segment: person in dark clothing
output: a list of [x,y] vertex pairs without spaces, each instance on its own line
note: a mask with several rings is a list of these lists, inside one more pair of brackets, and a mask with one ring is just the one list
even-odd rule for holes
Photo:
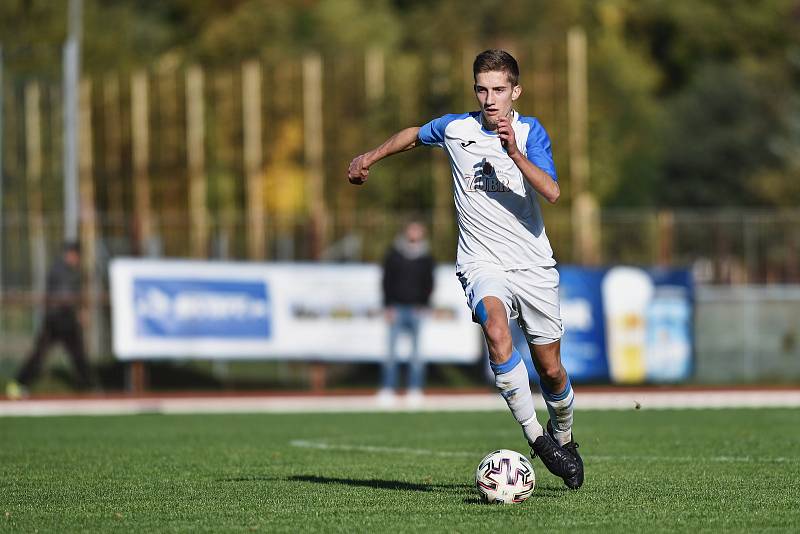
[[91,385],[90,374],[84,347],[82,327],[79,320],[81,296],[80,248],[77,243],[68,243],[64,246],[62,256],[51,268],[47,276],[44,317],[32,351],[16,378],[16,384],[12,382],[7,389],[7,394],[12,397],[21,396],[28,386],[38,375],[48,350],[53,345],[59,342],[63,343],[77,371],[78,384],[83,390]]
[[429,305],[433,287],[433,276],[434,264],[426,237],[426,228],[417,221],[408,223],[403,231],[395,240],[385,256],[383,267],[383,294],[387,320],[389,324],[388,354],[383,366],[382,388],[378,395],[387,401],[393,397],[397,379],[397,343],[401,334],[408,334],[411,339],[412,350],[409,359],[409,371],[408,390],[410,398],[417,399],[421,396],[424,382],[425,365],[419,353],[419,333],[421,320]]

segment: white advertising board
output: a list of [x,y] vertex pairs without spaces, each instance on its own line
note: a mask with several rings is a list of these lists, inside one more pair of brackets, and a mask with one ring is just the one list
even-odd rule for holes
[[[380,266],[370,264],[268,263],[209,262],[174,260],[115,259],[110,266],[113,342],[115,355],[121,360],[186,358],[233,359],[306,359],[337,361],[380,361],[386,357],[388,329],[382,307]],[[420,338],[420,352],[427,361],[469,363],[478,359],[482,349],[480,330],[472,321],[462,289],[451,265],[436,268],[432,309],[422,323]],[[411,344],[405,338],[400,347],[401,358],[408,353]]]

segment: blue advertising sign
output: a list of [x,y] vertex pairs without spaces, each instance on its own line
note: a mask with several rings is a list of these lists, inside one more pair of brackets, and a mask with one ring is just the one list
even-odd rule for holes
[[[693,323],[693,284],[690,271],[682,269],[644,269],[636,267],[588,268],[564,266],[559,267],[561,314],[565,329],[561,349],[562,362],[574,382],[610,382],[624,384],[636,384],[648,382],[678,382],[688,379],[692,373]],[[512,328],[515,345],[526,359],[531,379],[537,379],[523,335]]]
[[225,338],[269,339],[272,333],[270,293],[267,283],[262,280],[238,280],[224,281],[209,279],[136,277],[132,280],[136,336],[152,338]]
[[606,337],[601,286],[606,270],[565,266],[559,269],[561,310],[565,329],[565,333],[562,339],[562,362],[570,376],[577,381],[608,381],[609,371],[606,355]]

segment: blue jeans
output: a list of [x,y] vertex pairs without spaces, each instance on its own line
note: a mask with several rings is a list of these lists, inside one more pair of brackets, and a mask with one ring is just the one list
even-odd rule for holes
[[390,306],[393,316],[389,324],[388,355],[383,364],[382,373],[383,377],[382,384],[383,388],[394,389],[397,383],[397,342],[402,333],[408,334],[411,338],[412,349],[409,358],[409,373],[408,388],[413,389],[420,389],[424,386],[425,364],[419,353],[419,334],[421,318],[419,308],[407,305]]

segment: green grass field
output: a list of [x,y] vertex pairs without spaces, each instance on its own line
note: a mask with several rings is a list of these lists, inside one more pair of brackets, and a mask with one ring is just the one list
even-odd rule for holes
[[496,448],[510,448],[529,454],[516,424],[508,413],[276,415],[229,415],[14,418],[0,419],[0,531],[53,532],[76,531],[352,532],[599,531],[800,531],[800,411],[790,410],[578,412],[576,432],[586,463],[586,485],[577,492],[569,491],[536,460],[537,487],[531,499],[518,506],[481,505],[473,486],[473,472],[482,455]]

